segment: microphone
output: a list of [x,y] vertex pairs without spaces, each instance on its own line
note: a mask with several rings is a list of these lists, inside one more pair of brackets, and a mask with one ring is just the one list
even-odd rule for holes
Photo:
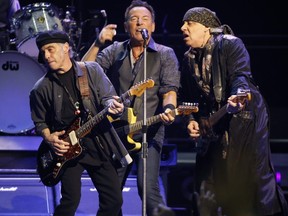
[[[107,24],[107,14],[105,10],[101,10],[100,12],[102,16],[105,20],[102,28],[104,28]],[[97,44],[97,42],[100,46],[98,38],[100,33],[100,31],[98,25],[95,29],[95,32],[96,38],[94,43]]]
[[105,19],[107,16],[107,14],[105,10],[101,10],[100,12]]
[[102,16],[105,20],[105,22],[103,26],[104,28],[107,24],[107,14],[105,10],[102,10],[100,11]]
[[145,41],[146,40],[149,38],[148,30],[144,28],[140,30],[141,32],[142,37]]

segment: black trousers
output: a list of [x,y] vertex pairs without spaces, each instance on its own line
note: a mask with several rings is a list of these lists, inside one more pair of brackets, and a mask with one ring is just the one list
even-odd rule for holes
[[[113,166],[111,162],[107,161],[102,162],[96,166],[88,165],[85,163],[81,163],[81,161],[67,168],[64,173],[61,180],[61,196],[60,204],[55,208],[54,216],[74,216],[78,206],[79,206],[81,195],[81,177],[84,170],[86,170],[99,194],[99,206],[97,216],[116,216],[119,214],[123,201],[122,195],[121,186],[116,170]],[[94,199],[97,199],[96,195]]]

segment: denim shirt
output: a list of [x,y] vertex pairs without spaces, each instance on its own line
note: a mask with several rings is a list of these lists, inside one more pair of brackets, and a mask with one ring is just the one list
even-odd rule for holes
[[[158,106],[162,107],[162,95],[170,91],[178,92],[180,80],[180,74],[178,61],[173,49],[156,43],[151,39],[147,48],[146,78],[151,78],[154,80],[155,84],[153,88],[148,88],[146,92],[147,94],[147,112],[148,117],[156,114]],[[144,55],[141,56],[138,62],[133,66],[130,59],[130,51],[129,40],[122,42],[115,42],[100,52],[97,57],[97,61],[103,68],[105,72],[113,84],[118,94],[121,94],[128,90],[133,84],[144,80]],[[139,112],[138,120],[144,118]],[[157,111],[162,112],[163,109]],[[139,108],[142,109],[143,105]]]
[[[146,78],[152,78],[155,82],[154,87],[146,89],[146,96],[147,118],[163,112],[162,103],[163,105],[163,94],[174,90],[177,94],[180,83],[180,79],[179,62],[173,49],[169,47],[155,43],[153,39],[151,38],[147,47],[146,57]],[[98,55],[96,60],[102,67],[114,86],[118,94],[122,94],[130,88],[134,84],[144,80],[144,56],[143,54],[137,62],[133,65],[130,56],[130,39],[122,42],[115,42],[101,51]],[[137,116],[137,120],[143,120],[144,100],[144,95],[137,98],[131,98],[132,102],[131,106]],[[164,128],[162,124],[160,127],[162,132],[158,138],[163,139],[164,135]]]

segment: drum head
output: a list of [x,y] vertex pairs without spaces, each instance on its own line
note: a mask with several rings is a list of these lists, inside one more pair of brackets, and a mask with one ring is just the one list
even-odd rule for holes
[[63,26],[59,17],[60,13],[58,8],[50,3],[40,2],[42,3],[36,3],[30,4],[22,8],[22,10],[16,12],[12,19],[12,27],[15,31],[16,36],[17,50],[30,56],[34,57],[38,57],[38,49],[36,45],[35,38],[39,33],[51,30],[63,30]]
[[30,92],[37,80],[45,74],[45,69],[40,64],[30,57],[28,55],[20,53],[16,51],[7,51],[0,53],[0,99],[1,103],[0,110],[0,130],[1,132],[14,134],[27,132],[35,127],[31,119],[29,100],[29,96]]
[[19,52],[26,54],[35,59],[38,59],[39,50],[36,44],[36,37],[31,37],[33,38],[27,38],[21,42],[17,48]]

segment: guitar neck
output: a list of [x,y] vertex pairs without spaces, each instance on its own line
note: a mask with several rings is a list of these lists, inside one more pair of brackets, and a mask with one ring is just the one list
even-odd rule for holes
[[88,134],[89,133],[90,133],[94,126],[104,119],[107,116],[108,110],[109,107],[105,107],[102,111],[97,114],[85,123],[77,130],[76,131],[77,136],[78,138],[82,138]]
[[226,110],[227,105],[226,103],[226,105],[222,107],[215,113],[211,116],[209,118],[210,125],[213,126],[227,113],[227,108]]
[[[144,120],[140,120],[133,124],[128,125],[129,127],[129,133],[132,133],[136,131],[141,130],[141,129],[144,124]],[[150,126],[157,123],[161,122],[160,114],[153,116],[146,119],[147,126]],[[176,109],[171,111],[171,115],[175,116],[176,114]]]
[[[77,136],[77,138],[82,138],[86,135],[91,132],[92,128],[106,117],[108,113],[108,109],[109,107],[107,106],[100,112],[93,117],[85,123],[79,128],[75,131]],[[131,87],[129,90],[124,93],[119,97],[118,102],[122,103],[128,98],[133,95],[140,96],[145,89],[149,87],[153,87],[154,85],[154,81],[150,79],[146,81],[148,82],[141,82],[141,83]]]
[[[103,110],[98,113],[93,117],[81,126],[76,132],[78,138],[82,138],[88,134],[89,133],[90,133],[94,126],[98,124],[100,122],[106,117],[108,113],[108,108],[109,108],[108,106],[103,109]],[[130,91],[128,90],[120,96],[118,102],[122,103],[124,100],[130,96]]]
[[131,96],[129,89],[128,91],[127,91],[120,96],[118,100],[118,102],[123,103],[125,100]]
[[[238,89],[237,96],[232,100],[236,103],[242,103],[242,104],[247,101],[250,101],[251,99],[251,95],[250,90]],[[227,109],[228,103],[222,107],[215,113],[211,116],[209,118],[210,125],[213,126],[227,113]]]

